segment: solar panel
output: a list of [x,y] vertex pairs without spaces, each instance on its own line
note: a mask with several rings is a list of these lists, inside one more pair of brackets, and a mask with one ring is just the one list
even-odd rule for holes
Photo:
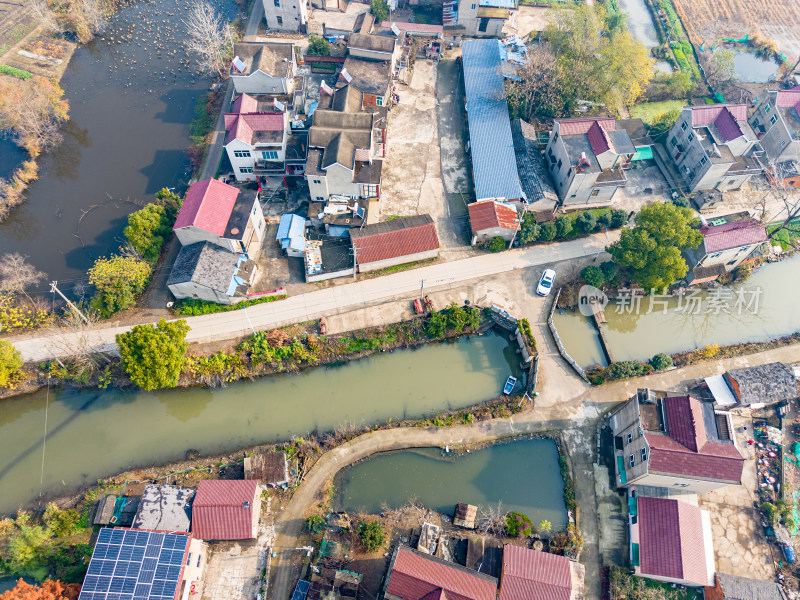
[[180,583],[181,572],[189,540],[188,535],[160,533],[140,530],[101,529],[80,595],[78,600],[172,600]]

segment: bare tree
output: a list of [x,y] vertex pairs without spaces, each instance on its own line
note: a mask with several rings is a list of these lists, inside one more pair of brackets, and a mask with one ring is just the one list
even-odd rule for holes
[[[57,354],[69,356],[69,365],[78,373],[84,373],[90,377],[101,371],[109,362],[108,356],[98,352],[97,339],[93,332],[94,327],[100,322],[100,317],[94,312],[84,313],[89,322],[84,322],[82,318],[70,309],[60,321],[61,330],[54,333],[50,338],[50,347],[57,350]],[[109,348],[109,353],[116,354],[116,349]]]
[[[794,188],[790,185],[790,177],[796,176],[799,164],[795,161],[786,161],[778,163],[774,161],[769,161],[766,171],[766,178],[768,190],[756,204],[761,211],[761,220],[775,221],[780,218],[781,224],[767,235],[771,239],[781,231],[787,230],[800,234],[800,224],[798,220],[800,216],[800,200]],[[777,197],[784,207],[777,214],[767,217],[766,200],[769,195]]]
[[0,258],[0,291],[11,293],[23,293],[28,296],[25,289],[42,281],[47,277],[45,273],[37,269],[32,265],[25,262],[27,257],[16,252],[4,254]]
[[48,5],[46,0],[27,0],[24,5],[34,17],[36,23],[49,33],[55,32],[60,29],[55,15]]
[[31,156],[36,156],[44,150],[58,145],[62,138],[59,128],[62,122],[68,119],[69,104],[63,97],[63,90],[56,84],[42,77],[34,77],[26,81],[12,80],[14,81],[0,80],[0,128],[14,132],[17,144],[25,148]]
[[212,74],[223,75],[232,55],[230,24],[224,21],[211,4],[206,0],[201,0],[191,5],[187,18],[183,22],[187,29],[187,38],[185,43],[187,50],[194,53],[197,57],[197,63],[202,71]]
[[485,535],[503,535],[505,531],[506,521],[506,511],[503,510],[502,501],[499,501],[496,508],[490,506],[486,507],[480,506],[478,510],[476,522],[476,529],[481,533]]
[[80,5],[86,24],[93,33],[97,33],[103,30],[106,24],[106,18],[99,0],[81,0]]
[[736,75],[734,57],[734,53],[727,49],[718,49],[705,62],[704,66],[707,78],[712,84],[717,85],[727,82],[733,79]]

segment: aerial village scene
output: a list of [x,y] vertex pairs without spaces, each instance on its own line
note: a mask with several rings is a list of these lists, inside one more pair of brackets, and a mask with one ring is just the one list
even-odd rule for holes
[[0,0],[0,600],[800,600],[800,2],[784,0]]

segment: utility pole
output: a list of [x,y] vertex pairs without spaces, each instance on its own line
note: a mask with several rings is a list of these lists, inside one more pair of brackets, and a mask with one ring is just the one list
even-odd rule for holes
[[[352,246],[353,250],[353,259],[354,270],[353,279],[356,280],[357,278],[357,250],[356,245],[354,242]],[[363,227],[363,222],[362,225]]]
[[88,318],[78,309],[76,305],[71,302],[57,287],[57,281],[51,281],[51,293],[55,292],[59,294],[64,300],[83,320],[86,324],[90,324]]
[[422,301],[424,297],[424,278],[423,280],[422,278],[421,283],[420,300]]
[[523,211],[521,216],[519,217],[517,227],[514,232],[512,239],[509,244],[509,249],[512,248],[517,235],[521,228],[522,222],[527,211],[527,202],[523,206]]

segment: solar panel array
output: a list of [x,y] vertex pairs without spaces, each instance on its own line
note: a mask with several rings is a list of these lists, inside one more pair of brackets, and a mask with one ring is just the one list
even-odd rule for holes
[[189,540],[188,536],[137,530],[111,529],[101,529],[78,600],[173,600],[178,586],[187,545]]

